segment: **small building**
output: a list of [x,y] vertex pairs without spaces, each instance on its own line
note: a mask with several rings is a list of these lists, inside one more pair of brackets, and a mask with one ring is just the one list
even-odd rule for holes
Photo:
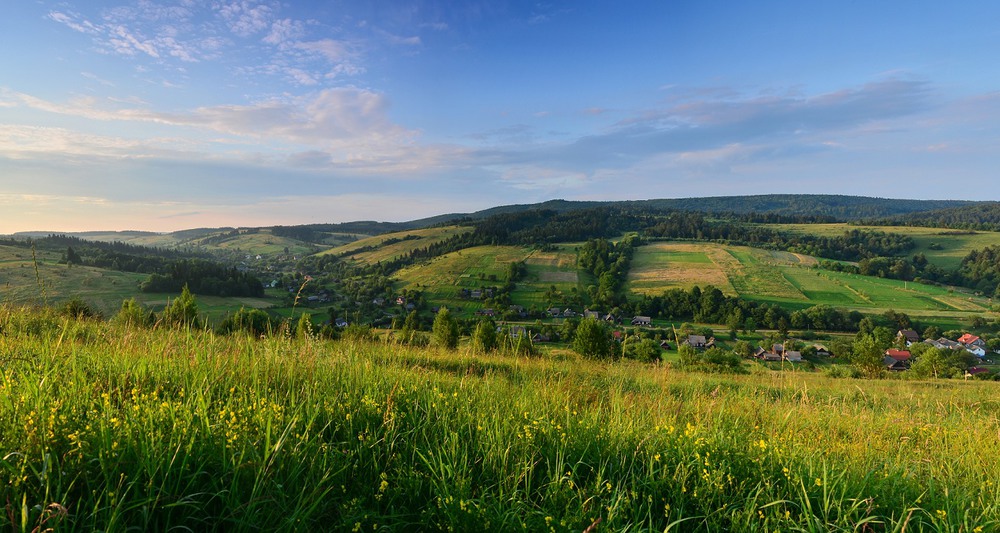
[[834,354],[824,345],[820,344],[814,344],[813,346],[815,350],[816,356],[826,357],[830,357]]
[[900,329],[897,334],[897,338],[901,338],[904,339],[905,345],[909,346],[914,343],[920,342],[920,337],[918,333],[914,330],[910,329]]
[[705,348],[707,344],[706,337],[701,335],[689,335],[687,341],[686,339],[685,344],[694,348]]
[[636,326],[640,326],[647,327],[651,325],[651,318],[647,316],[635,316],[631,321],[631,325]]
[[906,362],[898,360],[887,355],[884,358],[884,363],[888,371],[903,371],[908,370],[909,366]]
[[975,335],[969,333],[965,333],[956,341],[968,347],[971,346],[985,347],[986,343],[979,337]]
[[910,367],[911,353],[907,350],[887,349],[884,355],[884,362],[889,370],[896,371],[908,369]]
[[798,351],[789,350],[784,352],[783,357],[784,360],[790,362],[802,362],[802,354]]

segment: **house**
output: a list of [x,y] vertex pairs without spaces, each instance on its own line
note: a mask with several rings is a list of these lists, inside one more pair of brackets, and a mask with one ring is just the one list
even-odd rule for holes
[[546,313],[551,317],[556,317],[560,316],[561,312],[559,308],[555,307],[553,307],[548,309],[547,308]]
[[983,347],[971,345],[966,347],[966,350],[974,355],[979,358],[984,358],[986,355],[986,349]]
[[965,333],[956,341],[968,347],[971,346],[976,346],[985,348],[986,344],[979,336],[973,335],[969,333]]
[[533,335],[531,339],[533,343],[541,343],[548,342],[550,341],[550,337],[546,335],[544,335],[540,333],[537,333]]
[[631,325],[636,326],[642,326],[647,327],[651,325],[651,318],[647,316],[635,316],[631,321]]
[[753,352],[752,357],[756,359],[764,359],[765,354],[767,354],[767,351],[762,347],[757,347],[757,349]]
[[672,350],[671,346],[667,340],[662,340],[659,345],[661,349],[666,350]]
[[598,311],[592,311],[585,309],[584,312],[584,319],[591,318],[596,320],[600,320],[602,314]]
[[911,353],[907,350],[887,349],[884,355],[884,361],[888,369],[895,371],[908,369],[910,366]]
[[576,316],[576,312],[569,308],[567,308],[563,310],[563,316],[568,318]]
[[685,344],[694,348],[705,348],[707,344],[706,336],[696,335],[689,335],[687,341],[686,339]]
[[341,318],[337,318],[335,322],[335,326],[339,328],[344,328],[348,326],[349,325],[347,321]]
[[618,319],[613,315],[609,313],[603,317],[603,320],[610,323],[614,323],[618,322]]
[[623,335],[622,331],[618,330],[614,330],[612,333],[612,337],[614,341],[621,342],[623,339]]
[[784,348],[783,344],[782,344],[777,343],[773,344],[770,352],[779,356],[782,356],[784,352]]
[[905,345],[909,346],[914,343],[920,342],[920,337],[918,333],[914,330],[910,329],[900,329],[897,334],[897,338],[901,338],[904,339]]
[[906,371],[909,367],[907,363],[886,355],[884,358],[884,363],[887,369],[891,371]]
[[935,347],[942,348],[946,348],[954,350],[964,349],[966,347],[964,345],[958,342],[942,337],[936,340]]
[[512,326],[510,329],[510,336],[513,338],[519,338],[526,335],[526,328],[522,326]]
[[385,299],[380,297],[379,297],[372,299],[372,303],[377,306],[382,307],[385,303]]
[[785,361],[792,362],[802,362],[802,356],[800,352],[796,351],[789,350],[783,353],[783,357]]
[[477,289],[471,291],[470,296],[471,299],[482,299],[482,290]]
[[820,344],[814,344],[813,347],[815,348],[816,352],[815,352],[817,356],[826,357],[830,357],[834,354],[824,345]]

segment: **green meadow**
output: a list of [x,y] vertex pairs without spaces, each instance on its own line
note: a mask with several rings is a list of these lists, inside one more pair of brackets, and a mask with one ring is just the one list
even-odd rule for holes
[[225,530],[456,531],[911,531],[983,532],[1000,528],[1000,459],[991,451],[1000,447],[996,383],[986,382],[834,379],[819,373],[772,371],[754,364],[746,376],[687,373],[668,366],[586,360],[561,351],[523,358],[305,338],[222,336],[199,330],[148,330],[64,318],[50,312],[0,306],[0,472],[0,526],[13,531]]
[[[448,239],[456,235],[460,235],[472,231],[471,227],[447,226],[398,232],[360,239],[322,252],[318,255],[332,254],[345,257],[368,264],[390,260],[407,254],[416,249],[422,248]],[[383,244],[388,240],[396,241],[389,244]]]

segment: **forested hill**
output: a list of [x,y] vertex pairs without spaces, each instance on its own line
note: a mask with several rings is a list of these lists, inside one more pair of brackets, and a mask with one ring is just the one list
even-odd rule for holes
[[337,232],[375,234],[395,232],[463,221],[485,220],[504,215],[512,215],[535,211],[560,213],[597,208],[614,208],[622,212],[643,213],[654,211],[687,211],[717,214],[748,215],[766,215],[782,217],[808,217],[829,222],[885,219],[914,213],[953,208],[963,209],[981,203],[961,200],[907,200],[838,195],[781,194],[774,195],[732,196],[624,201],[585,201],[551,200],[539,203],[505,205],[469,213],[450,213],[407,222],[383,222],[365,221],[330,224],[314,224],[277,229],[278,232],[289,232],[289,236],[309,240],[309,236],[297,232],[293,228],[301,228],[317,232]]
[[871,221],[874,225],[898,225],[949,228],[988,231],[1000,231],[1000,202],[979,202],[971,205],[913,213]]
[[520,204],[495,207],[466,215],[444,215],[434,219],[454,220],[460,218],[482,219],[501,214],[508,214],[534,210],[548,210],[561,212],[602,207],[632,208],[643,211],[658,210],[674,210],[743,215],[770,215],[823,218],[832,221],[855,221],[865,219],[880,219],[943,209],[961,209],[983,203],[963,200],[916,200],[879,198],[838,195],[782,194],[641,200],[633,201],[609,201],[605,202],[553,200],[534,204]]

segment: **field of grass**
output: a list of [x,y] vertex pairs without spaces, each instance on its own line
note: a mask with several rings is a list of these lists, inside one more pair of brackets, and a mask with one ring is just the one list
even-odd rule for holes
[[991,314],[989,300],[961,291],[915,283],[869,277],[809,268],[817,263],[814,258],[794,254],[710,243],[684,243],[660,242],[637,248],[627,287],[634,292],[655,295],[671,288],[687,288],[712,284],[729,294],[764,302],[776,303],[788,308],[803,308],[822,304],[869,313],[892,309],[917,317],[932,319],[955,325],[976,315]]
[[[446,240],[454,236],[472,231],[471,227],[449,226],[406,231],[375,236],[362,239],[321,252],[319,256],[329,254],[346,256],[350,259],[370,264],[380,261],[386,261],[407,254],[416,249],[426,247],[432,244]],[[384,245],[385,241],[391,239],[400,241]],[[358,251],[366,248],[371,250]]]
[[139,284],[148,277],[143,274],[129,273],[76,265],[58,264],[59,254],[39,251],[36,255],[37,263],[32,258],[32,250],[0,246],[0,303],[42,305],[47,304],[58,304],[75,296],[80,297],[99,312],[107,316],[120,308],[122,300],[140,295]]
[[[142,305],[156,311],[162,310],[169,299],[176,298],[179,294],[143,293],[138,287],[149,275],[75,265],[58,264],[59,254],[44,252],[37,252],[37,277],[30,250],[0,246],[0,304],[45,305],[58,305],[75,296],[83,300],[102,316],[109,317],[119,310],[123,300],[134,298]],[[267,308],[284,302],[281,298],[273,295],[264,298],[207,296],[197,295],[199,309],[213,324],[242,307]]]
[[516,283],[511,296],[511,303],[529,308],[545,309],[549,303],[544,294],[554,286],[558,292],[568,295],[575,291],[584,291],[587,284],[594,282],[589,274],[579,271],[576,265],[576,244],[557,245],[553,251],[541,251],[527,247],[505,246],[479,246],[452,253],[403,269],[396,275],[400,288],[419,288],[431,302],[447,306],[464,317],[487,306],[484,302],[458,298],[460,290],[503,285],[506,281],[507,269],[510,262],[525,262],[525,274]]
[[777,224],[768,226],[775,229],[797,233],[831,236],[836,236],[853,229],[861,229],[897,233],[910,236],[918,246],[909,254],[924,253],[930,263],[949,270],[959,267],[961,261],[970,251],[1000,245],[1000,233],[980,231],[974,232],[937,228],[894,226],[856,226],[844,224]]
[[692,374],[656,366],[583,360],[567,354],[524,359],[379,345],[278,338],[222,337],[199,331],[132,330],[6,307],[0,309],[0,499],[5,505],[0,527],[17,531],[225,530],[454,531],[581,531],[595,524],[596,531],[995,531],[1000,525],[1000,472],[997,385],[991,382],[834,380],[819,374],[760,371],[742,376]]

